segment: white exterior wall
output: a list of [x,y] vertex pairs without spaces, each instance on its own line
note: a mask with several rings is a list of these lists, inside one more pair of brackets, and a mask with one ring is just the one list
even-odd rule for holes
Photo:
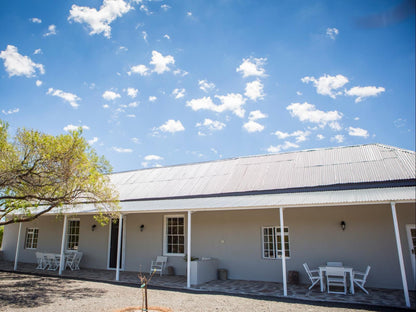
[[[299,271],[302,282],[307,282],[302,263],[307,262],[312,269],[328,261],[341,261],[357,270],[364,270],[368,264],[372,267],[368,280],[368,287],[393,288],[401,288],[402,286],[390,205],[364,205],[360,206],[310,208],[288,208],[284,210],[285,226],[289,226],[290,251],[291,257],[287,259],[287,270]],[[197,212],[192,214],[192,257],[213,257],[219,260],[219,268],[226,268],[230,279],[274,281],[282,281],[281,260],[262,259],[262,226],[279,226],[279,209],[227,211]],[[124,257],[123,261],[125,271],[149,271],[150,261],[163,254],[163,227],[165,214],[161,213],[143,213],[125,215]],[[92,232],[91,227],[95,222],[92,216],[80,216],[80,239],[79,250],[85,253],[80,267],[107,269],[108,253],[109,226],[98,226]],[[26,227],[39,227],[39,239],[37,251],[46,252],[59,252],[62,232],[62,219],[54,216],[42,216],[38,220],[23,224],[19,262],[35,262],[35,250],[24,250],[24,235]],[[415,204],[397,204],[398,220],[409,289],[415,289],[407,238],[406,224],[415,224]],[[7,260],[14,260],[18,226],[14,224],[5,227],[3,247],[3,257]],[[168,266],[174,266],[177,275],[186,275],[186,263],[181,256],[168,258]],[[346,230],[342,231],[340,221],[346,221]],[[144,230],[140,231],[140,224],[144,224]],[[187,223],[186,213],[173,213],[183,214]]]

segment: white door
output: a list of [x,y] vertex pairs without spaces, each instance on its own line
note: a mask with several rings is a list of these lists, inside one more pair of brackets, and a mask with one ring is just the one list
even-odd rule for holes
[[412,265],[413,271],[413,275],[414,279],[413,280],[416,285],[416,226],[415,224],[406,225],[406,226],[409,245],[409,250],[411,258]]

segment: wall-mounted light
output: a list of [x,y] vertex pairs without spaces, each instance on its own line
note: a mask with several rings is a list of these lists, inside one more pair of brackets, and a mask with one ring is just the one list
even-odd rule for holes
[[140,231],[142,232],[144,229],[144,224],[140,225]]
[[94,231],[97,225],[95,224],[94,223],[91,227],[91,231]]
[[341,221],[340,225],[343,231],[345,231],[346,226],[346,222],[345,221]]

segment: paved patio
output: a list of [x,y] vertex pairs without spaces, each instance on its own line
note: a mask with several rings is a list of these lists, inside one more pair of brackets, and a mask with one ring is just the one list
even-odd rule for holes
[[[354,295],[330,294],[320,292],[319,286],[314,287],[312,290],[308,290],[308,285],[288,285],[288,299],[328,302],[386,307],[406,308],[402,290],[397,290],[368,288],[369,296],[357,288]],[[255,281],[231,280],[215,280],[204,284],[191,287],[193,291],[224,293],[230,294],[272,298],[284,298],[283,293],[283,287],[282,283]],[[78,271],[65,270],[61,276],[68,278],[81,279],[93,281],[115,282],[115,271],[108,270],[82,269]],[[150,287],[174,289],[186,289],[186,276],[162,276],[154,275],[150,283]],[[31,263],[19,263],[17,272],[51,276],[58,276],[58,271],[37,270],[35,264]],[[128,272],[120,271],[120,283],[134,285],[138,285],[139,281],[138,276],[138,272]],[[6,261],[0,261],[0,271],[13,271],[13,263]],[[412,291],[410,295],[412,309],[416,309],[416,292]]]

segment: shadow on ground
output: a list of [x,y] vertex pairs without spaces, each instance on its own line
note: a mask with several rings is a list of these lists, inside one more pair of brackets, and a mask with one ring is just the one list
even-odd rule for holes
[[103,297],[107,291],[105,290],[81,287],[80,282],[66,279],[46,277],[11,274],[0,272],[0,306],[7,308],[7,307],[22,308],[26,307],[33,308],[49,304],[59,299],[74,300],[89,297]]

